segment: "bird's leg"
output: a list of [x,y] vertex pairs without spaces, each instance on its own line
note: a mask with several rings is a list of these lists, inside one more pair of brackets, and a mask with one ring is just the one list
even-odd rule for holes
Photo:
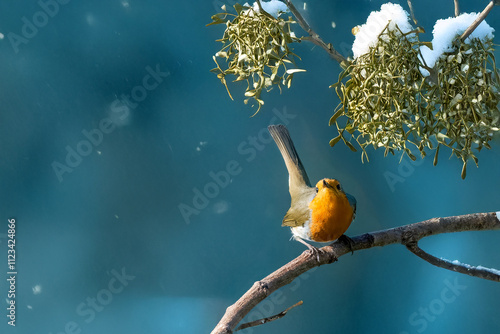
[[354,241],[349,237],[344,234],[343,234],[337,239],[340,241],[346,244],[353,255],[354,252],[353,248],[354,244]]
[[319,256],[319,254],[320,250],[316,247],[308,243],[299,237],[298,236],[294,236],[294,238],[297,242],[298,241],[308,247],[308,248],[312,253],[314,256],[315,254],[318,261],[318,262],[320,261]]

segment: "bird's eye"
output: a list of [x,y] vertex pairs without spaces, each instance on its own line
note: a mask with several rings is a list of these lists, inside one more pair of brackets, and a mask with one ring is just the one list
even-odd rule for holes
[[339,190],[341,190],[341,185],[339,184],[337,184],[336,188]]
[[315,189],[317,194],[319,190],[317,186]]

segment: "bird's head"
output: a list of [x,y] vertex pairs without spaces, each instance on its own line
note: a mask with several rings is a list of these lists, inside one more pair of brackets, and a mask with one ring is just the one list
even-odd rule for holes
[[328,179],[327,178],[320,180],[316,185],[316,189],[317,193],[324,192],[332,192],[338,196],[344,195],[345,197],[345,194],[339,181],[335,179]]

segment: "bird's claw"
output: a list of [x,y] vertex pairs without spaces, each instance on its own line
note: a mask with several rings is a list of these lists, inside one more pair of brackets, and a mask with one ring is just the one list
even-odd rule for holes
[[346,244],[353,255],[354,252],[354,241],[349,237],[344,234],[343,234],[337,239],[340,241]]
[[308,247],[311,252],[312,257],[313,256],[316,255],[316,258],[318,262],[320,262],[320,258],[319,253],[320,255],[321,250],[316,247],[315,247],[311,245],[308,246]]
[[321,251],[316,247],[306,242],[300,238],[295,236],[294,235],[295,240],[296,240],[300,242],[306,246],[311,251],[311,255],[313,256],[316,255],[316,258],[318,262],[320,262],[320,258],[319,255]]

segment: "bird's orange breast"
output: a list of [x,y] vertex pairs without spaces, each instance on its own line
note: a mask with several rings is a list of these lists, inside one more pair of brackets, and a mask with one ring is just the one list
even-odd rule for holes
[[349,203],[347,198],[342,194],[338,194],[331,191],[321,191],[314,198],[309,205],[309,207],[312,211],[311,216],[311,223],[310,227],[311,233],[311,240],[318,242],[327,242],[335,240],[345,233],[352,221],[353,217],[353,210]]

